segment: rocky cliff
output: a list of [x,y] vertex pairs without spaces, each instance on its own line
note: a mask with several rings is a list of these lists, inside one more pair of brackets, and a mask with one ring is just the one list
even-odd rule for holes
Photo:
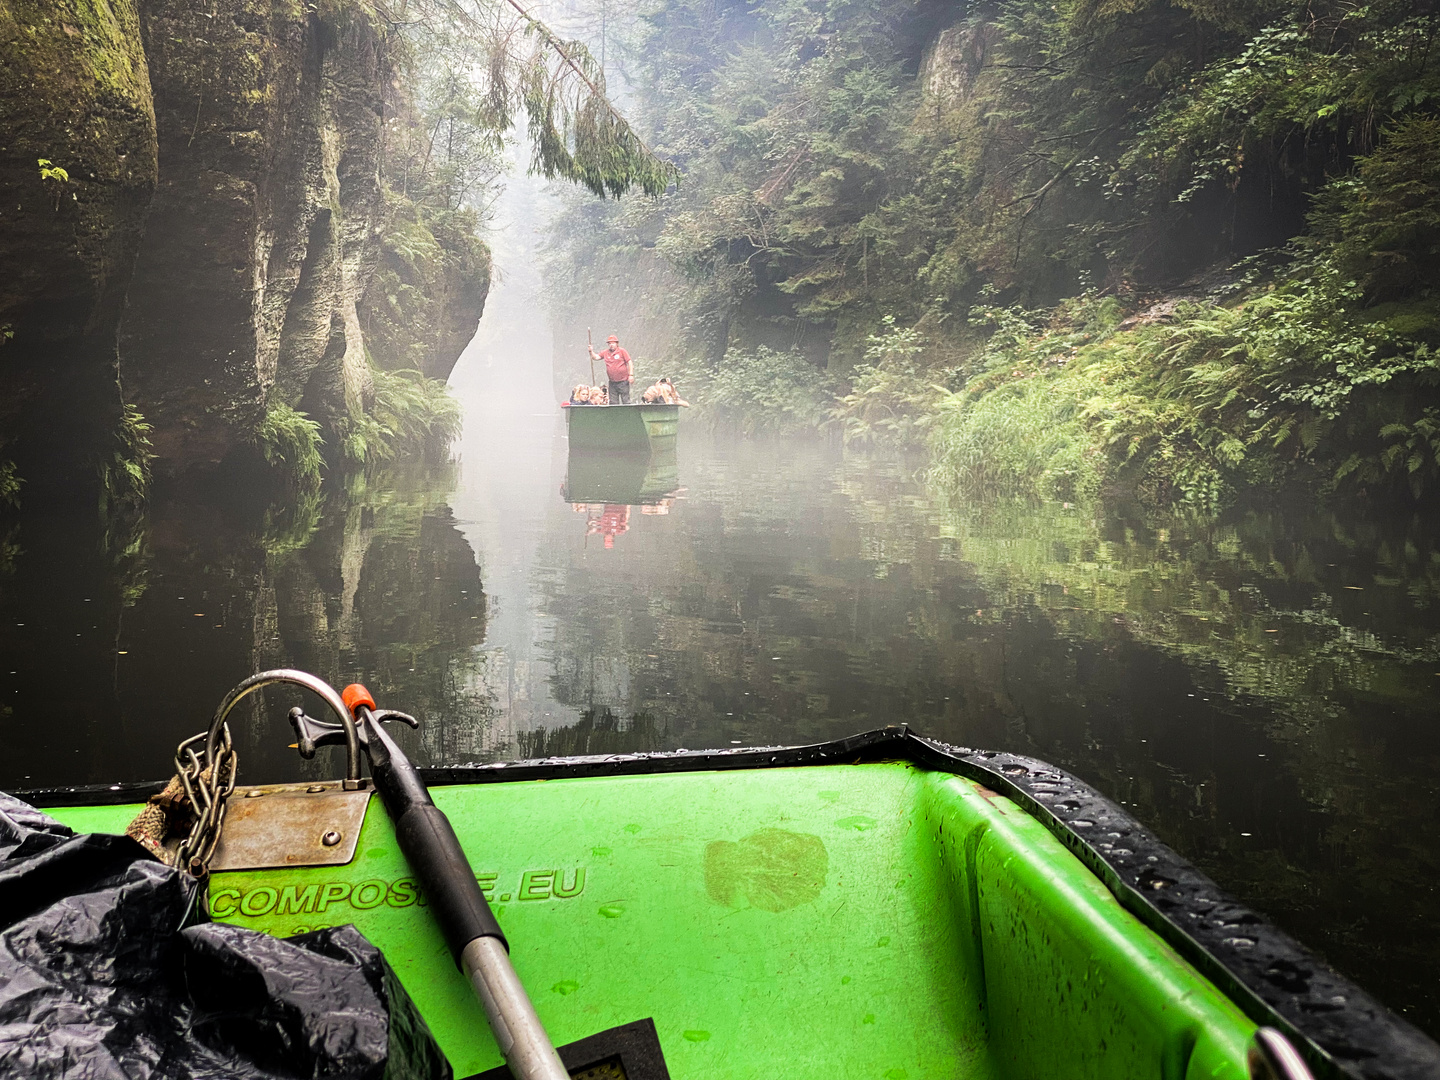
[[120,336],[124,390],[153,424],[157,460],[167,471],[217,463],[238,449],[272,397],[297,406],[305,399],[332,415],[364,400],[367,373],[354,308],[359,281],[372,262],[381,206],[378,171],[382,84],[388,75],[381,41],[369,21],[356,15],[323,22],[295,7],[254,0],[227,3],[218,17],[186,0],[144,0],[143,28],[155,97],[161,172]]
[[473,215],[467,211],[434,211],[397,195],[377,266],[359,308],[366,341],[373,358],[386,368],[418,370],[430,378],[447,380],[458,357],[473,336],[491,283],[491,258],[489,249],[476,235]]
[[67,472],[98,453],[121,416],[116,380],[115,332],[141,236],[142,218],[156,182],[157,145],[150,83],[134,0],[0,0],[0,457],[16,457],[23,474],[47,467]]
[[[114,431],[125,400],[149,421],[157,472],[176,474],[253,456],[254,430],[268,408],[281,404],[305,410],[330,430],[368,405],[372,381],[358,305],[382,256],[394,206],[381,185],[386,101],[406,91],[392,66],[389,34],[360,3],[341,0],[319,6],[282,0],[109,0],[0,0],[0,97],[5,133],[0,151],[0,206],[19,208],[0,217],[0,324],[14,327],[14,342],[0,353],[0,422],[26,410],[32,425],[4,423],[16,456],[39,466],[78,430]],[[478,323],[489,281],[488,252],[472,233],[436,239],[444,272],[418,284],[439,288],[434,319],[396,329],[378,358],[423,352],[426,372],[443,378]],[[37,162],[42,156],[69,171],[70,180],[42,179]],[[63,416],[67,432],[38,436]]]

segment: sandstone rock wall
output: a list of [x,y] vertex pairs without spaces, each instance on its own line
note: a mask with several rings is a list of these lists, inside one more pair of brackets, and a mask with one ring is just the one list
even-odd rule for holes
[[920,83],[924,90],[927,104],[933,109],[942,110],[955,107],[967,99],[981,70],[987,62],[997,34],[995,27],[988,23],[970,24],[951,26],[942,31],[925,50],[921,58]]
[[231,0],[217,16],[185,0],[142,0],[142,19],[155,96],[161,172],[120,336],[122,385],[153,425],[158,466],[169,472],[216,464],[243,448],[268,401],[277,400],[331,417],[362,406],[369,384],[355,304],[374,261],[383,207],[378,176],[383,84],[389,77],[381,35],[358,13],[326,22],[296,7],[260,0]]
[[[303,409],[328,427],[366,407],[373,393],[359,304],[376,269],[391,213],[380,182],[386,94],[405,94],[390,64],[387,35],[362,3],[341,0],[324,5],[271,0],[0,0],[0,464],[13,455],[24,473],[93,471],[119,424],[122,401],[136,405],[150,424],[157,473],[178,474],[254,455],[253,433],[266,408],[278,402]],[[388,352],[423,353],[426,374],[444,378],[478,323],[489,279],[488,249],[472,234],[439,238],[439,271],[420,285],[437,290],[425,325],[397,324]],[[40,177],[40,157],[68,170],[69,182]]]
[[432,212],[401,196],[396,196],[377,266],[358,310],[371,356],[384,368],[418,370],[430,378],[447,380],[464,347],[473,339],[483,311],[491,279],[491,256],[488,247],[475,234],[472,215],[467,212]]

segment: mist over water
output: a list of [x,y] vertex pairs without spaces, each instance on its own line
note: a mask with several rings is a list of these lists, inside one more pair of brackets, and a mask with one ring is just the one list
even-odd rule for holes
[[465,410],[465,429],[459,446],[460,482],[451,498],[461,531],[477,554],[490,602],[483,658],[483,693],[496,704],[498,729],[486,735],[489,746],[503,745],[518,723],[522,730],[571,715],[553,702],[539,645],[547,630],[547,618],[528,601],[542,534],[554,510],[564,473],[564,428],[552,387],[551,363],[553,344],[535,255],[541,239],[545,195],[540,181],[516,174],[501,199],[495,231],[494,254],[499,270],[479,332],[456,366],[450,385]]

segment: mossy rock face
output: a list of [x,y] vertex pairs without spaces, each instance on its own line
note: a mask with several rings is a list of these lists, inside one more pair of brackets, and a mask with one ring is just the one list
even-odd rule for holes
[[[114,337],[147,206],[157,180],[157,141],[153,106],[135,0],[0,0],[0,267],[0,327],[7,323],[14,333],[0,369],[0,429],[22,443],[32,436],[39,441],[20,456],[56,466],[90,449],[84,433],[111,430],[119,415],[119,392],[115,378]],[[40,158],[64,172],[43,177]]]
[[[95,297],[123,281],[134,253],[141,217],[158,177],[154,111],[135,6],[127,0],[0,0],[0,221],[0,262],[8,269],[0,280],[0,321],[13,320],[14,314],[40,299]],[[38,161],[43,158],[66,171],[69,179],[43,179]]]
[[143,29],[154,92],[160,151],[160,177],[120,338],[122,380],[153,426],[157,468],[164,473],[218,464],[246,447],[270,402],[304,407],[319,419],[357,407],[365,396],[363,346],[353,308],[373,264],[382,212],[378,175],[381,93],[389,75],[385,36],[358,6],[332,10],[265,0],[225,0],[216,7],[183,0],[143,0]]
[[458,358],[475,333],[484,308],[491,280],[491,254],[487,245],[476,234],[476,222],[469,211],[438,211],[397,195],[392,196],[392,215],[376,268],[359,308],[369,353],[380,366],[393,370],[416,369],[429,378],[447,380]]

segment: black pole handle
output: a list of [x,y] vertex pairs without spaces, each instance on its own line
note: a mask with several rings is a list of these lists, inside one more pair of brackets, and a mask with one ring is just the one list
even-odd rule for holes
[[362,744],[370,757],[372,776],[394,824],[397,840],[431,905],[458,968],[465,946],[479,937],[496,937],[508,951],[508,943],[477,883],[475,874],[446,815],[434,803],[416,769],[378,721],[372,696],[357,683],[344,690],[343,698],[366,733]]

